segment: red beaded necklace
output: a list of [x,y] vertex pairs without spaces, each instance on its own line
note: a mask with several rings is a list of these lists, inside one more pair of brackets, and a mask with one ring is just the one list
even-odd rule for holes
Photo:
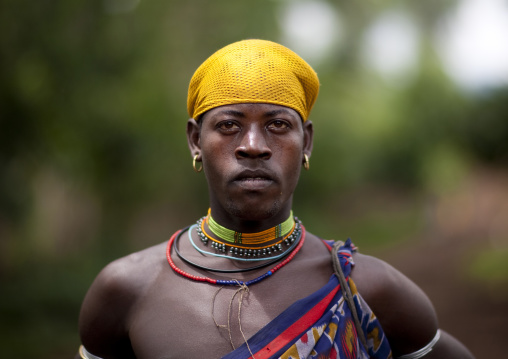
[[302,234],[302,238],[292,253],[280,263],[267,272],[256,278],[248,281],[242,281],[233,279],[231,280],[226,280],[214,279],[207,277],[196,276],[188,273],[177,267],[171,257],[171,249],[177,237],[182,234],[182,230],[177,231],[170,239],[167,246],[166,253],[167,260],[171,268],[177,273],[189,279],[196,281],[207,282],[211,284],[215,284],[231,286],[233,285],[242,286],[248,286],[259,282],[268,277],[291,261],[301,248],[303,246],[305,238],[305,228],[301,224]]

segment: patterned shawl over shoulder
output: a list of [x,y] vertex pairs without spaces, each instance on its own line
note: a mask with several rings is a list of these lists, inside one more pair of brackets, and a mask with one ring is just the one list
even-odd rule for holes
[[[367,348],[360,342],[355,325],[352,312],[343,296],[338,279],[334,273],[326,285],[311,295],[296,302],[287,309],[247,341],[255,359],[324,358],[364,359],[364,358],[387,359],[392,358],[391,349],[378,320],[370,308],[357,291],[354,283],[349,277],[354,264],[351,255],[356,249],[349,240],[339,249],[338,254],[342,270],[350,287],[359,320],[367,342]],[[253,357],[245,344],[227,355],[222,359],[245,359]],[[327,246],[331,249],[330,242],[326,241]]]

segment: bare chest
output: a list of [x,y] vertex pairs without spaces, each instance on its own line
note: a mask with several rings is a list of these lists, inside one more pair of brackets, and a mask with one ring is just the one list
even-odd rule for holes
[[[198,357],[219,358],[237,348],[296,301],[309,295],[317,290],[327,282],[332,272],[330,261],[319,259],[292,263],[264,281],[251,286],[248,290],[237,287],[221,287],[189,280],[170,272],[166,273],[168,277],[157,280],[136,306],[129,324],[129,334],[132,346],[138,358],[194,358]],[[248,275],[241,279],[250,279]]]

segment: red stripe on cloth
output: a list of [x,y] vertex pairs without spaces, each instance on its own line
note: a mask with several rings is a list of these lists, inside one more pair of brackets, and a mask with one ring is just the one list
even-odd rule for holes
[[333,247],[324,240],[322,240],[322,241],[328,249],[329,250],[331,251]]
[[256,358],[254,359],[268,359],[275,353],[285,346],[304,330],[308,328],[322,316],[330,302],[333,298],[341,286],[338,285],[309,311],[280,334],[267,345],[248,359]]

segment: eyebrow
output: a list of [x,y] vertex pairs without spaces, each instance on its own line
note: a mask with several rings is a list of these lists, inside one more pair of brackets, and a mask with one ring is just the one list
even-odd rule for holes
[[[236,110],[230,109],[224,109],[219,111],[214,115],[227,115],[239,118],[245,118],[246,116],[244,112]],[[281,109],[276,109],[263,113],[263,115],[262,116],[267,118],[270,117],[276,116],[280,114],[285,114],[287,115],[294,116],[293,112],[289,110],[284,108],[279,108]]]
[[241,118],[245,117],[245,115],[243,112],[234,110],[222,110],[217,113],[219,115],[228,115],[236,117],[240,117]]
[[286,109],[277,109],[265,113],[264,116],[266,117],[270,117],[275,116],[281,114],[285,114],[292,115],[292,112]]

